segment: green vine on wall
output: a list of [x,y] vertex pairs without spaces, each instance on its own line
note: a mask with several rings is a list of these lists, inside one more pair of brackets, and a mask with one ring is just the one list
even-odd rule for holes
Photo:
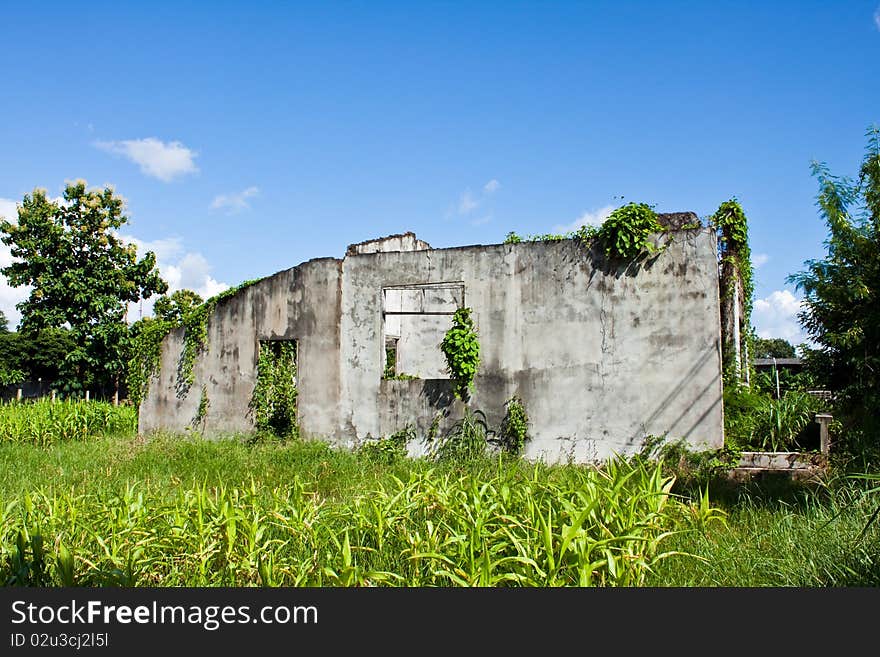
[[292,340],[264,341],[260,343],[257,367],[257,378],[249,406],[257,430],[271,434],[277,437],[298,436],[297,417],[297,402],[298,392],[296,383],[297,371],[297,349],[296,342]]
[[208,337],[208,319],[213,313],[218,303],[233,296],[242,290],[261,280],[253,278],[214,296],[184,315],[182,322],[184,329],[184,343],[178,366],[177,390],[179,395],[185,395],[194,382],[194,365],[200,354],[207,351]]
[[[747,217],[737,200],[734,198],[722,203],[710,219],[710,223],[718,232],[718,245],[721,268],[722,287],[720,291],[722,308],[738,302],[734,297],[736,289],[736,277],[740,280],[743,312],[741,319],[741,349],[745,358],[750,361],[754,352],[754,338],[751,322],[751,317],[753,306],[754,284],[748,233]],[[736,345],[724,344],[723,360],[725,379],[730,381],[731,377],[736,378],[736,364],[733,352]],[[745,367],[752,367],[749,362]]]
[[256,283],[262,279],[252,279],[218,294],[184,314],[179,323],[153,318],[146,318],[135,323],[132,328],[131,349],[126,376],[129,397],[137,408],[146,396],[151,379],[158,375],[161,364],[161,345],[163,341],[172,330],[180,326],[184,326],[184,344],[178,364],[177,394],[185,394],[194,382],[194,366],[199,354],[204,351],[207,343],[207,323],[217,304],[221,301]]
[[132,328],[131,355],[128,362],[126,379],[129,398],[137,408],[145,397],[149,387],[150,380],[158,374],[161,362],[161,343],[173,327],[174,323],[152,318],[146,318],[136,323]]
[[204,426],[207,416],[208,409],[210,404],[207,392],[207,385],[203,385],[202,388],[200,399],[196,414],[192,421],[192,428],[196,430],[204,430]]
[[440,345],[447,362],[447,369],[453,381],[453,393],[458,399],[465,400],[469,397],[469,391],[473,389],[473,383],[480,360],[480,346],[474,323],[471,317],[472,309],[467,307],[458,309],[453,316],[453,325],[446,333]]
[[614,210],[600,227],[584,225],[576,231],[559,234],[545,234],[522,237],[512,231],[507,234],[504,244],[513,244],[525,242],[574,240],[587,245],[597,242],[607,257],[631,260],[646,252],[652,253],[658,250],[653,241],[653,234],[667,231],[658,221],[656,212],[648,204],[631,202]]

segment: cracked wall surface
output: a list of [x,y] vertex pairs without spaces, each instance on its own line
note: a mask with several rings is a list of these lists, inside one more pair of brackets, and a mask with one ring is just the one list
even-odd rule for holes
[[[620,264],[571,240],[432,249],[412,235],[394,236],[395,242],[370,241],[349,250],[344,259],[317,259],[274,275],[219,303],[209,322],[209,345],[194,367],[195,383],[179,397],[174,384],[183,337],[179,330],[163,342],[161,367],[140,410],[140,431],[163,428],[182,432],[196,413],[203,385],[211,404],[204,424],[206,435],[253,430],[247,406],[254,387],[259,339],[298,339],[298,414],[302,435],[349,446],[413,425],[422,437],[439,415],[441,432],[462,416],[464,404],[453,399],[448,379],[384,380],[383,289],[461,281],[479,336],[482,357],[469,407],[484,411],[491,425],[498,427],[506,399],[519,395],[529,415],[531,440],[526,444],[525,456],[550,461],[596,461],[616,453],[637,452],[648,434],[683,438],[695,447],[719,447],[723,445],[719,299],[715,233],[708,227],[669,232],[656,238],[666,248],[640,263]],[[421,453],[423,444],[409,445],[412,454]]]

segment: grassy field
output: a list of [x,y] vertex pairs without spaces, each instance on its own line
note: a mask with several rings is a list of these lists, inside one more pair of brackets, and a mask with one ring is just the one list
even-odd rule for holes
[[263,442],[250,445],[241,440],[207,441],[179,436],[133,437],[129,435],[49,442],[0,441],[0,580],[9,585],[139,585],[158,586],[271,585],[458,585],[793,586],[880,585],[880,531],[875,523],[859,536],[880,498],[870,483],[840,479],[823,488],[780,491],[740,490],[719,497],[677,494],[664,470],[653,464],[614,462],[602,470],[577,466],[550,467],[506,459],[486,459],[462,463],[415,461],[377,451],[358,453],[336,450],[318,442]]

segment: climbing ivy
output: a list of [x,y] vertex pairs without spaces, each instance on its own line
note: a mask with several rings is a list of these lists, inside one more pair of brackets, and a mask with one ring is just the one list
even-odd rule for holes
[[[720,291],[722,307],[731,301],[735,291],[735,277],[738,276],[741,283],[743,308],[741,339],[744,357],[747,353],[750,361],[754,350],[754,337],[751,325],[751,315],[753,307],[754,284],[748,235],[747,218],[736,198],[723,202],[709,220],[718,232],[718,246],[722,275],[723,285]],[[724,360],[725,377],[729,380],[735,374],[735,360],[732,354],[733,345],[725,345]]]
[[181,324],[184,328],[184,343],[178,366],[177,389],[179,395],[185,395],[194,381],[194,365],[199,355],[207,350],[208,334],[207,328],[208,320],[219,302],[231,297],[262,279],[252,279],[244,282],[236,287],[228,289],[210,298],[205,302],[184,314]]
[[464,400],[469,396],[469,390],[473,390],[473,381],[480,362],[480,346],[476,330],[471,316],[472,308],[464,307],[458,309],[453,316],[453,325],[446,333],[440,345],[447,362],[447,369],[453,381],[453,392],[457,398]]
[[130,399],[136,407],[140,405],[147,393],[150,380],[158,374],[161,363],[161,343],[174,328],[184,326],[184,344],[178,364],[177,390],[179,394],[186,394],[194,381],[194,365],[198,356],[204,349],[207,343],[207,322],[217,304],[221,301],[256,283],[261,279],[247,280],[238,286],[227,290],[209,299],[204,303],[185,312],[178,322],[146,317],[132,325],[131,333],[130,354],[127,365],[126,381]]
[[161,361],[161,343],[175,324],[167,321],[151,318],[145,318],[135,323],[132,327],[131,351],[127,366],[127,374],[126,378],[129,398],[137,408],[146,396],[150,380],[158,374]]
[[266,341],[260,343],[257,367],[257,379],[249,406],[257,430],[280,437],[297,436],[298,432],[296,417],[298,391],[296,383],[296,343],[290,339],[286,341]]
[[192,424],[192,428],[196,430],[204,430],[204,425],[207,415],[208,407],[210,405],[207,392],[207,387],[205,384],[202,388],[200,399],[196,414],[193,419]]
[[640,255],[645,251],[654,253],[657,249],[652,239],[652,235],[665,230],[658,222],[657,216],[652,207],[644,203],[629,203],[614,210],[603,223],[596,233],[596,237],[606,256],[610,258],[632,259]]

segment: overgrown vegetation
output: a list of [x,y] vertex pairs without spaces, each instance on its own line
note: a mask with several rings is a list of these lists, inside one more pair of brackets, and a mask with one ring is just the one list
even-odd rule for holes
[[161,343],[174,325],[170,322],[152,318],[145,318],[135,323],[132,328],[131,354],[127,364],[127,385],[129,398],[136,408],[140,406],[147,393],[151,379],[158,374],[161,361]]
[[634,459],[599,470],[589,466],[550,466],[503,458],[440,462],[333,449],[323,442],[266,442],[250,445],[242,440],[204,441],[157,435],[148,440],[100,439],[59,443],[47,448],[0,442],[0,577],[6,584],[175,586],[258,585],[577,585],[880,586],[880,527],[867,523],[880,503],[876,482],[836,478],[820,489],[795,488],[783,499],[762,484],[721,499],[702,494],[706,488],[670,488],[677,461],[670,455],[658,465]]
[[24,443],[32,445],[44,446],[66,441],[81,440],[105,436],[128,436],[137,432],[137,416],[135,408],[125,405],[117,406],[107,403],[94,401],[66,400],[58,401],[40,400],[32,401],[0,403],[0,443]]
[[[753,372],[751,360],[754,356],[754,337],[751,321],[754,292],[753,272],[748,237],[748,223],[744,212],[736,198],[723,202],[709,220],[710,225],[714,226],[718,233],[718,246],[720,262],[720,293],[722,332],[722,352],[725,384],[734,385],[744,379],[748,379]],[[739,318],[739,327],[733,327],[737,316],[734,308],[738,305],[743,310]],[[739,331],[739,345],[734,342],[735,328]]]
[[257,369],[257,379],[249,405],[249,411],[252,415],[257,432],[268,433],[276,437],[294,437],[298,436],[297,413],[297,344],[294,340],[260,341]]
[[502,449],[513,455],[521,455],[528,437],[528,430],[529,419],[522,401],[519,397],[514,397],[505,402],[505,414],[498,433],[498,443]]
[[200,354],[207,348],[208,336],[208,320],[218,303],[261,280],[253,279],[218,294],[203,303],[198,295],[189,290],[180,290],[168,297],[157,299],[157,318],[143,318],[132,325],[126,374],[126,380],[130,398],[137,407],[142,402],[148,390],[151,379],[157,375],[161,362],[161,345],[165,337],[175,328],[182,327],[184,343],[178,363],[176,382],[177,395],[184,396],[195,381],[194,366]]
[[472,309],[467,307],[457,309],[453,316],[451,328],[447,331],[440,345],[446,359],[448,371],[451,377],[453,385],[453,393],[458,399],[467,400],[473,387],[474,380],[480,361],[480,344],[474,323],[471,317]]
[[463,417],[459,420],[442,436],[437,436],[428,443],[428,454],[442,463],[468,463],[486,456],[490,438],[494,435],[482,410],[473,410],[465,408]]
[[358,451],[365,459],[373,463],[394,464],[407,456],[407,444],[417,439],[416,431],[413,426],[409,426],[389,436],[374,440],[367,440],[359,446]]
[[652,253],[657,250],[652,238],[654,234],[663,232],[664,228],[657,222],[657,216],[652,207],[644,203],[629,203],[618,208],[612,212],[599,228],[596,234],[596,238],[607,257],[628,260],[634,259],[644,252]]
[[524,242],[574,240],[587,244],[598,243],[606,257],[631,261],[644,253],[656,252],[657,248],[653,240],[653,234],[665,232],[665,228],[658,222],[656,213],[649,204],[632,202],[615,209],[599,227],[585,225],[575,231],[559,234],[546,234],[521,236],[511,231],[507,235],[503,243],[512,244]]
[[[641,585],[663,556],[677,501],[668,495],[670,482],[657,467],[613,461],[604,468],[527,466],[518,462],[475,461],[472,466],[451,469],[413,461],[399,462],[399,477],[368,456],[334,451],[324,446],[298,442],[282,447],[211,443],[199,445],[178,441],[150,444],[134,450],[141,474],[135,480],[108,478],[92,465],[81,488],[52,486],[52,481],[14,493],[4,481],[0,525],[0,576],[8,585],[64,585],[191,586],[292,585],[328,586],[381,585],[434,586],[478,586]],[[326,478],[347,482],[345,494],[327,495]],[[172,487],[157,470],[184,479]],[[254,460],[267,465],[266,471],[244,463]],[[116,463],[130,472],[134,464]]]
[[764,451],[805,451],[818,449],[817,435],[812,437],[806,430],[813,426],[816,413],[827,410],[821,400],[801,390],[788,390],[777,400],[766,393],[737,386],[726,386],[724,390],[725,425],[725,443],[729,448]]

